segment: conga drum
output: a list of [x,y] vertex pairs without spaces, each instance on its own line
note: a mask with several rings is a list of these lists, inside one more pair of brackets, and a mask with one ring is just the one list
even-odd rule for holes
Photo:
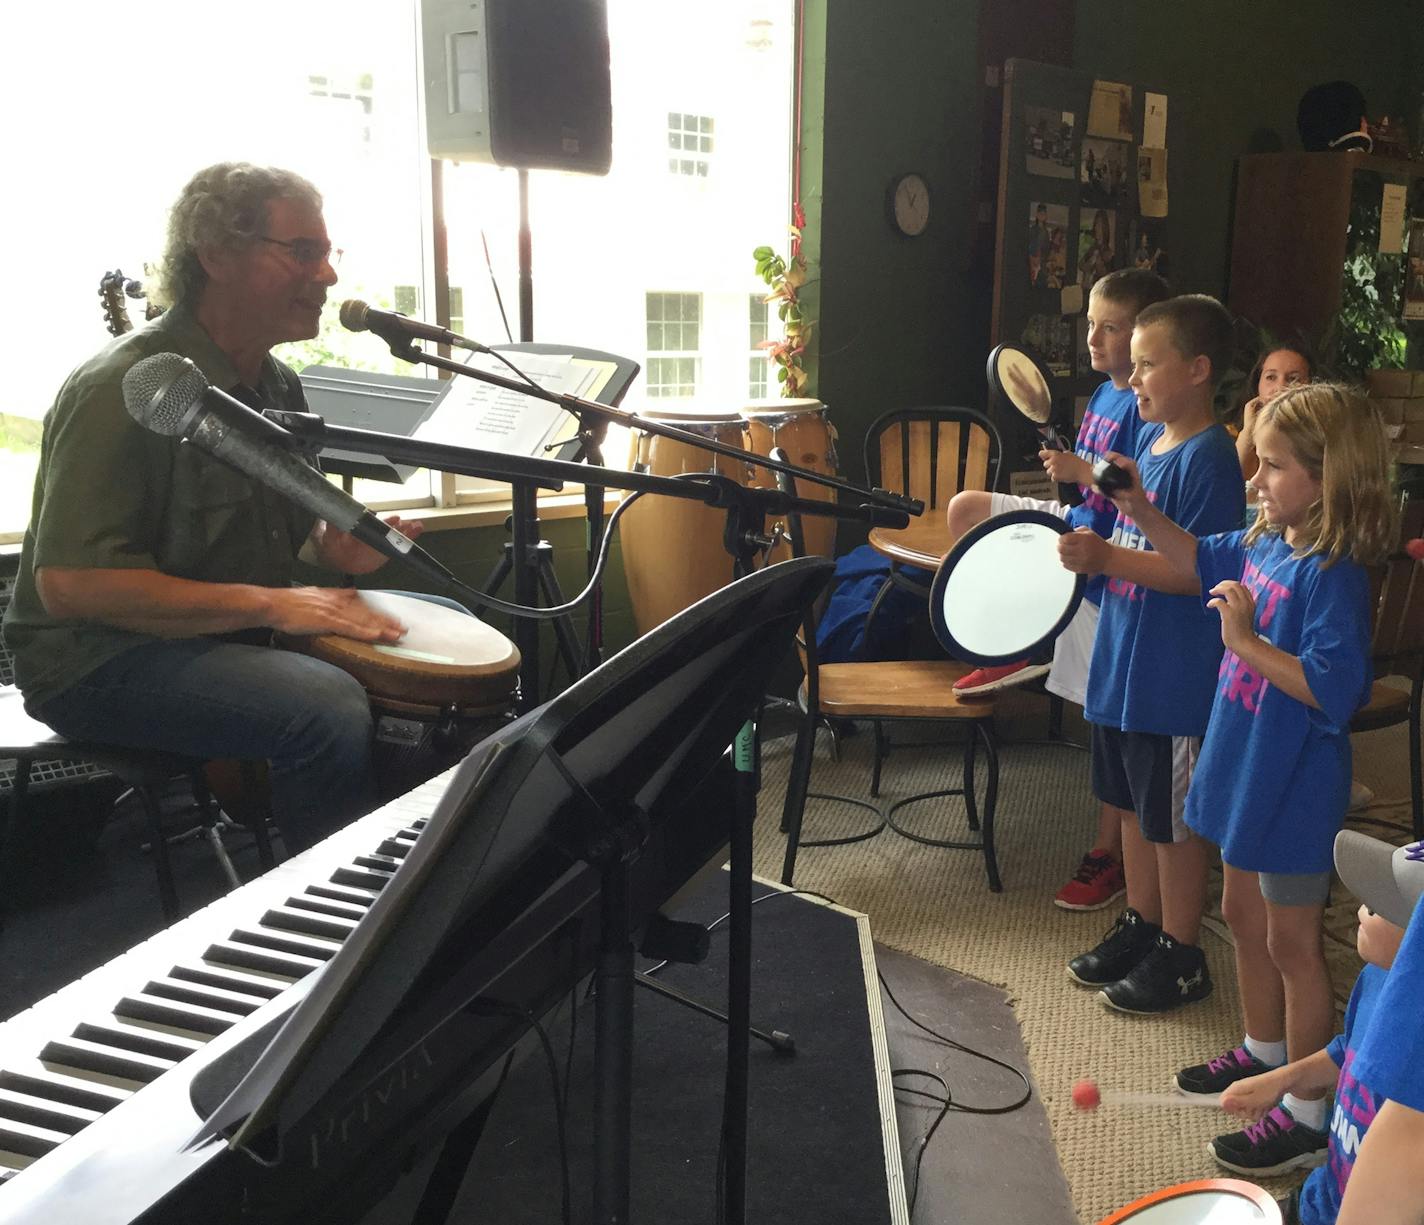
[[[781,399],[755,402],[741,411],[747,434],[746,449],[767,456],[773,448],[780,447],[791,463],[831,476],[837,475],[836,435],[823,404],[815,399]],[[802,521],[806,552],[834,558],[837,521],[829,517],[804,515]],[[835,503],[835,489],[798,479],[796,483],[798,497]],[[751,483],[756,487],[776,488],[776,472],[753,466]],[[790,557],[789,543],[781,543],[768,559],[769,563],[783,561]]]
[[[641,636],[672,616],[732,582],[732,560],[723,544],[725,512],[688,499],[644,494],[619,519],[624,567],[635,625]],[[657,475],[674,476],[683,473],[716,472],[746,486],[750,483],[750,467],[742,460],[717,454],[676,439],[636,431],[631,442],[630,464]],[[643,409],[640,416],[734,447],[743,446],[743,421],[737,412],[696,412],[686,409]]]
[[1097,1225],[1245,1225],[1280,1225],[1282,1217],[1274,1198],[1259,1186],[1239,1179],[1205,1179],[1174,1185],[1144,1197],[1102,1219]]
[[279,645],[311,655],[346,671],[366,688],[375,725],[375,769],[382,798],[396,797],[462,759],[474,745],[513,716],[519,683],[520,653],[509,639],[477,618],[440,604],[390,592],[361,592],[364,602],[406,624],[408,631],[398,643],[368,643],[333,634],[305,637],[278,635]]

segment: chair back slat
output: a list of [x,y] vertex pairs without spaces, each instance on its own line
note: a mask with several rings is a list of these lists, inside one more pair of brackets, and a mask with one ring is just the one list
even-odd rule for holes
[[951,407],[931,407],[896,411],[884,415],[869,427],[865,444],[865,471],[880,486],[924,500],[928,508],[942,509],[954,494],[965,489],[992,489],[997,486],[1002,447],[996,426],[975,410]]

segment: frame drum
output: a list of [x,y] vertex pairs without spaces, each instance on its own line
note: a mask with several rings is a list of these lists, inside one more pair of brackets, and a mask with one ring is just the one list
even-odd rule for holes
[[[691,500],[644,493],[619,519],[624,569],[637,633],[645,634],[680,611],[732,582],[732,558],[722,544],[726,512]],[[749,465],[733,457],[720,455],[679,440],[635,431],[631,439],[631,465],[661,476],[715,471],[745,486],[751,483]],[[643,409],[640,416],[734,447],[743,447],[742,416],[734,412],[699,413],[686,409]]]
[[1018,510],[995,516],[976,526],[959,540],[937,568],[928,605],[936,638],[954,657],[981,665],[1001,665],[1032,655],[1059,636],[1076,611],[1087,579],[1062,568],[1057,551],[1058,537],[1069,530],[1064,520],[1040,510]]
[[[822,403],[814,399],[781,399],[756,402],[741,410],[748,437],[746,449],[767,457],[779,445],[792,464],[831,476],[837,475],[836,432]],[[806,552],[829,557],[835,557],[837,520],[829,517],[804,515],[802,521]],[[837,495],[835,489],[799,480],[795,483],[798,497],[834,502]],[[776,474],[768,469],[753,467],[751,482],[754,487],[777,488]],[[789,541],[782,541],[771,554],[766,564],[787,560],[791,555]]]
[[1206,1179],[1177,1184],[1146,1196],[1102,1219],[1097,1225],[1242,1225],[1280,1225],[1282,1218],[1274,1198],[1262,1188],[1252,1183],[1236,1179]]
[[436,603],[390,592],[362,591],[364,602],[406,624],[408,633],[396,644],[364,642],[333,634],[304,637],[278,635],[279,645],[314,656],[349,673],[366,688],[376,726],[376,770],[382,795],[396,795],[463,758],[471,747],[512,716],[518,689],[520,653],[508,638],[477,618]]

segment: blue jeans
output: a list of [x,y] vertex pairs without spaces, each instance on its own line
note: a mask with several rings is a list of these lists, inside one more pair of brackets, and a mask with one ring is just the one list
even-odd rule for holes
[[358,681],[332,665],[295,652],[204,637],[147,642],[124,652],[30,713],[65,736],[124,747],[159,750],[199,759],[269,760],[272,810],[289,854],[307,848],[378,804],[372,765],[372,721],[366,693]]

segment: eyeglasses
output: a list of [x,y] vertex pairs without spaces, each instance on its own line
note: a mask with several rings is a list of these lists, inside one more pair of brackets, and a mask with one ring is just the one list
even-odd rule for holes
[[258,236],[259,240],[286,248],[297,263],[305,267],[316,267],[325,262],[329,262],[332,267],[339,265],[343,252],[341,248],[334,248],[331,244],[307,238],[298,238],[291,240],[282,240],[265,236]]

